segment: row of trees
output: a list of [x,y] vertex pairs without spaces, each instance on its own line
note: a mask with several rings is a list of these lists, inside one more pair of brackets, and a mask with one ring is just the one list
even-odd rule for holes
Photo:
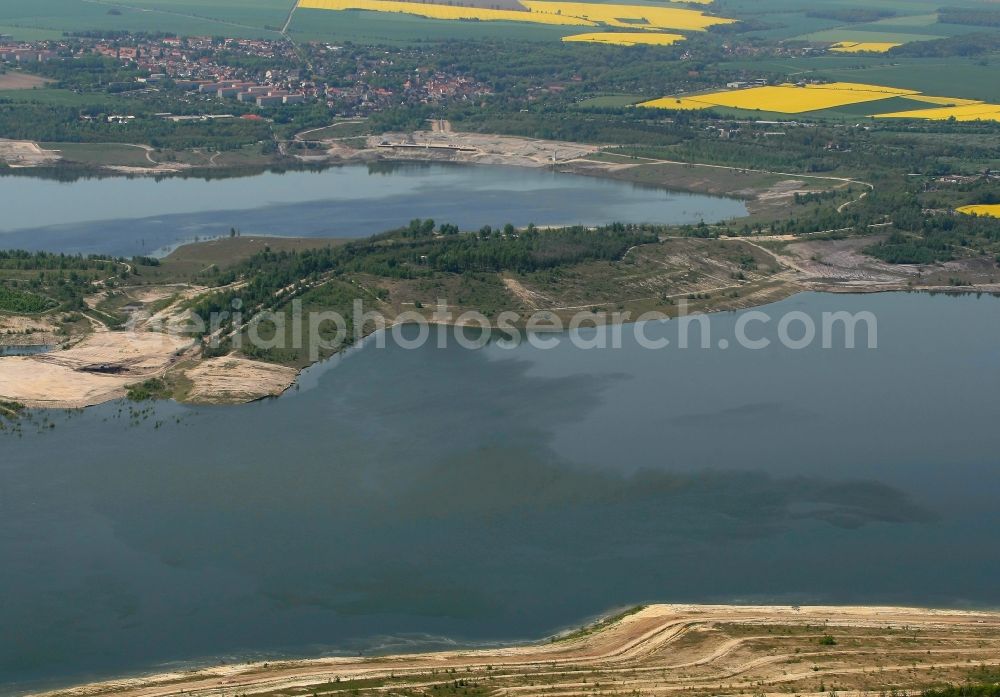
[[944,7],[939,10],[939,22],[964,25],[1000,27],[1000,10],[988,7]]
[[883,8],[857,7],[830,7],[809,10],[805,13],[807,17],[827,19],[849,23],[868,23],[895,16],[895,11]]
[[27,270],[68,270],[108,272],[125,263],[144,266],[158,266],[160,261],[154,258],[138,256],[129,259],[122,257],[110,258],[106,256],[56,253],[41,251],[9,250],[0,250],[0,269]]
[[[994,33],[975,33],[932,40],[907,43],[890,49],[889,54],[898,57],[933,58],[981,56],[994,53],[1000,50],[1000,36]],[[992,11],[998,19],[1000,22],[1000,11]],[[988,14],[989,10],[982,13]]]

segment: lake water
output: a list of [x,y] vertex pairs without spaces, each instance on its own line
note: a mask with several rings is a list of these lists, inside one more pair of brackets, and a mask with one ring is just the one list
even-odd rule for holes
[[361,237],[404,225],[414,218],[431,218],[473,230],[485,225],[555,225],[658,222],[676,224],[715,222],[747,214],[744,203],[734,199],[675,192],[613,180],[513,167],[381,163],[373,166],[353,165],[319,171],[302,171],[213,180],[186,178],[124,178],[82,179],[70,183],[25,176],[0,177],[0,248],[121,255],[150,254],[181,242],[227,235],[233,226],[243,233],[306,237]]
[[[366,347],[309,370],[298,388],[281,399],[239,407],[193,408],[164,402],[132,422],[128,406],[113,404],[23,425],[21,435],[0,432],[0,682],[8,692],[181,664],[280,655],[383,651],[538,638],[616,606],[649,601],[923,604],[945,606],[1000,606],[997,396],[1000,392],[1000,303],[998,299],[898,294],[858,296],[802,294],[766,308],[772,313],[872,310],[879,320],[877,350],[769,349],[641,349],[626,327],[623,349],[502,349]],[[738,314],[718,314],[709,320],[713,338],[732,336]],[[670,322],[645,326],[649,336],[676,331]]]
[[19,356],[34,355],[48,352],[52,350],[53,346],[43,345],[14,345],[10,346],[0,346],[0,357],[7,356]]
[[0,356],[33,356],[40,353],[47,353],[52,350],[52,346],[46,346],[33,344],[28,346],[0,346]]

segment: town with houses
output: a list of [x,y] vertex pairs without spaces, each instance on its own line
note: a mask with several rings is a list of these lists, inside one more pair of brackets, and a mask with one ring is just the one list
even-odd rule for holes
[[[397,84],[372,85],[372,78],[392,64],[392,58],[361,51],[353,54],[354,60],[343,60],[343,47],[326,44],[295,46],[288,42],[253,39],[222,39],[210,37],[157,37],[116,33],[107,37],[68,37],[61,41],[14,42],[0,35],[0,65],[11,64],[30,71],[34,64],[100,55],[134,72],[131,84],[116,85],[116,94],[159,92],[189,93],[191,100],[218,101],[220,109],[248,114],[248,108],[278,110],[292,105],[325,104],[335,115],[366,116],[392,106],[458,100],[474,100],[493,94],[488,86],[464,75],[419,68]],[[316,78],[306,66],[314,62],[336,69],[336,74],[321,70],[325,78]],[[159,116],[174,120],[205,117],[163,113]],[[324,60],[336,56],[336,61]]]

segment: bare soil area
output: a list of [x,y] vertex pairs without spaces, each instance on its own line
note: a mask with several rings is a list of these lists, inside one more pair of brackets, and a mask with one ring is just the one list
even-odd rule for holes
[[836,240],[799,240],[786,245],[776,252],[776,258],[796,271],[795,280],[808,285],[815,290],[861,292],[904,290],[935,290],[956,292],[965,289],[992,293],[1000,291],[1000,270],[991,259],[976,257],[935,264],[889,264],[864,254],[863,249],[885,239],[885,234]]
[[0,139],[0,161],[12,167],[36,167],[51,164],[59,161],[61,157],[58,152],[43,149],[35,142]]
[[534,290],[527,289],[518,279],[510,277],[504,277],[503,282],[508,291],[515,296],[529,308],[536,309],[546,303],[551,304],[552,300]]
[[59,343],[66,337],[58,336],[58,328],[55,317],[48,315],[37,317],[0,314],[0,346],[35,346],[54,345]]
[[17,71],[8,72],[0,74],[0,90],[9,90],[32,89],[44,86],[52,81],[46,78]]
[[390,133],[368,137],[364,149],[351,148],[340,142],[332,141],[327,143],[327,158],[337,160],[368,160],[375,159],[398,160],[418,160],[539,167],[544,167],[571,161],[599,151],[601,146],[509,136],[455,132],[440,125],[431,131],[419,131],[408,133]]
[[191,339],[150,332],[119,332],[99,331],[90,335],[74,346],[65,350],[25,357],[7,357],[0,360],[0,398],[20,403],[33,408],[79,408],[95,405],[124,396],[126,385],[161,375],[192,346]]
[[298,371],[289,367],[230,356],[206,360],[183,372],[185,377],[193,383],[185,401],[197,404],[209,404],[247,402],[267,397],[280,395],[294,384]]

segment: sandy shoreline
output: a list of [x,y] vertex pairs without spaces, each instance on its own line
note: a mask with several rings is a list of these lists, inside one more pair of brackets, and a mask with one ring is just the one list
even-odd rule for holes
[[[930,671],[1000,665],[1000,612],[866,606],[755,606],[663,604],[650,606],[545,643],[489,649],[459,650],[368,658],[328,658],[228,665],[88,684],[44,693],[48,697],[78,697],[104,695],[138,697],[307,694],[351,692],[351,683],[363,680],[379,695],[389,688],[412,689],[452,681],[451,675],[478,676],[469,680],[499,681],[495,694],[580,694],[592,691],[578,680],[584,672],[597,672],[613,682],[644,681],[649,692],[715,690],[721,679],[729,683],[721,693],[740,693],[752,686],[792,684],[823,674],[823,681],[855,679],[841,676],[880,676],[884,687],[887,678],[918,664],[909,655],[935,656]],[[900,645],[873,652],[855,650],[862,642],[883,642],[899,637]],[[777,644],[803,641],[810,653],[780,654]],[[535,683],[564,681],[561,690],[540,690]],[[810,656],[803,672],[788,670],[804,655]],[[904,678],[915,686],[924,679],[912,676]]]

